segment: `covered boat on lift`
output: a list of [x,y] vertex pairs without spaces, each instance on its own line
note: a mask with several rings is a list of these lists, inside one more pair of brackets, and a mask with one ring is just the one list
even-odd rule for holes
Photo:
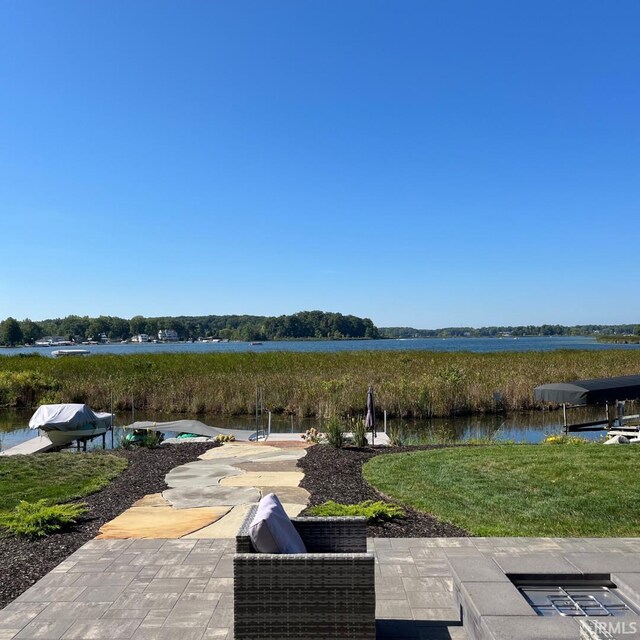
[[111,427],[113,419],[113,414],[106,412],[95,412],[87,404],[72,403],[50,404],[40,406],[29,421],[29,428],[44,431],[55,447],[65,446],[76,440],[86,440],[106,433]]

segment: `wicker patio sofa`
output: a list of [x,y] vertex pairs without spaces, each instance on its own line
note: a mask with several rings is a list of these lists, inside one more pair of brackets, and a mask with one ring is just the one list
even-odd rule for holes
[[317,639],[372,640],[376,637],[375,622],[375,572],[373,555],[366,552],[366,520],[358,517],[316,518],[292,518],[293,522],[304,542],[308,553],[287,555],[257,553],[253,548],[248,531],[257,507],[252,507],[236,537],[236,553],[234,557],[234,624],[236,640],[310,640]]

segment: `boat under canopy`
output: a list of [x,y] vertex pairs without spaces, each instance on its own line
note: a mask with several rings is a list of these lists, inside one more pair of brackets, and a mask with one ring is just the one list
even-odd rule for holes
[[[233,435],[237,441],[254,441],[258,440],[258,432],[251,430],[215,428],[196,420],[177,420],[164,422],[140,421],[135,422],[124,428],[134,430],[141,429],[164,432],[187,433],[207,437],[214,438],[218,435]],[[260,438],[265,436],[260,431]]]
[[39,407],[29,421],[29,428],[43,430],[55,446],[64,446],[75,440],[85,440],[104,434],[110,428],[113,417],[111,413],[94,411],[85,404],[73,403],[47,404]]
[[535,388],[534,393],[536,401],[574,405],[599,405],[607,403],[615,403],[616,401],[635,400],[640,398],[640,375],[631,375],[608,378],[582,380],[566,383],[557,383],[542,385]]

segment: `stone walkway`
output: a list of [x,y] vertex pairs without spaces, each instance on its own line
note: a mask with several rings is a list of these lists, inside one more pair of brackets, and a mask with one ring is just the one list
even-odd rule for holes
[[290,516],[297,516],[307,505],[309,493],[298,486],[303,477],[296,463],[306,452],[303,443],[299,442],[276,447],[262,444],[230,443],[209,450],[196,461],[175,468],[165,477],[168,489],[161,493],[145,496],[122,514],[102,527],[98,539],[129,539],[133,538],[158,539],[200,538],[209,539],[234,537],[250,506],[258,502],[264,494],[275,492]]

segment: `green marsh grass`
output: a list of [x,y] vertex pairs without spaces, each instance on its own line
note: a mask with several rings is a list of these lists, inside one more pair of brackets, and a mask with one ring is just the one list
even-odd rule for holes
[[93,355],[85,358],[0,357],[0,406],[31,407],[43,402],[85,402],[97,409],[109,409],[112,393],[116,410],[130,409],[133,397],[136,408],[161,413],[244,415],[255,412],[256,387],[263,388],[264,408],[301,417],[327,417],[331,415],[356,415],[363,412],[368,386],[374,384],[377,410],[386,409],[389,417],[424,418],[491,412],[495,410],[494,392],[501,393],[501,409],[510,411],[534,408],[533,389],[539,384],[577,379],[631,374],[640,372],[640,351],[605,350],[601,351],[564,350],[551,352],[455,353],[378,351],[318,353],[275,352],[263,353]]
[[461,447],[377,456],[364,465],[363,472],[367,481],[384,494],[399,502],[464,528],[476,536],[581,536],[608,537],[640,535],[640,495],[632,486],[640,461],[640,446],[606,446],[595,444],[575,444],[570,446],[504,445]]

